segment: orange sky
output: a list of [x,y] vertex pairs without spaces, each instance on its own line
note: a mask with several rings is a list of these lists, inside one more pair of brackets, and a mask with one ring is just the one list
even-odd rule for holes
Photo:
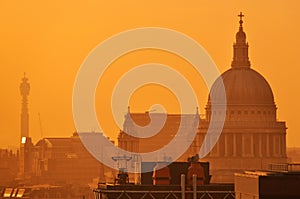
[[[69,136],[75,131],[72,116],[72,90],[77,71],[84,59],[95,46],[107,38],[122,31],[140,27],[155,26],[173,29],[188,35],[200,43],[209,53],[222,72],[230,68],[232,57],[232,46],[238,26],[237,14],[241,11],[245,13],[244,26],[250,47],[249,51],[252,67],[263,75],[269,82],[273,90],[278,110],[278,119],[286,121],[288,128],[288,134],[287,138],[288,146],[300,146],[300,127],[297,123],[297,114],[300,97],[298,77],[300,70],[299,48],[300,44],[299,9],[300,2],[296,0],[285,1],[281,0],[238,0],[214,1],[206,0],[184,1],[169,0],[161,1],[63,1],[59,0],[47,1],[30,0],[32,1],[0,1],[0,65],[1,69],[0,78],[1,99],[0,108],[0,147],[18,145],[20,132],[19,121],[21,102],[19,87],[23,72],[27,73],[31,86],[29,101],[30,117],[30,134],[36,142],[41,136],[38,113],[41,115],[43,136]],[[113,64],[110,73],[118,75],[117,65],[135,65],[154,61],[164,63],[176,68],[187,65],[182,59],[168,53],[159,53],[155,51],[146,51],[131,53],[127,57],[122,57]],[[148,92],[153,92],[152,88],[140,88],[131,99],[132,111],[144,111],[151,103],[159,101],[163,104],[168,104],[164,97],[158,97],[143,104],[141,95]],[[202,113],[207,99],[208,90],[203,87],[201,80],[199,86],[195,86]],[[96,107],[99,118],[107,113],[102,111],[104,105],[99,102]],[[176,112],[175,99],[165,108],[170,112]],[[110,93],[109,86],[104,89],[98,88],[96,99],[103,93]],[[116,137],[118,132],[115,128],[110,128],[109,137]],[[191,70],[184,72],[191,82],[195,81],[189,74]],[[112,87],[113,82],[105,82]],[[164,96],[173,96],[167,92]]]

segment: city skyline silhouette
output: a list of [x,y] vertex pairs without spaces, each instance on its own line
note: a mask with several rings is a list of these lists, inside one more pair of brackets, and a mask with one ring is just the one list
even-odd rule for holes
[[180,1],[146,2],[137,1],[105,2],[94,0],[86,2],[62,1],[0,2],[0,84],[2,96],[0,106],[0,198],[117,198],[172,198],[232,198],[298,198],[300,194],[298,187],[300,171],[300,127],[297,114],[300,98],[298,78],[300,62],[298,55],[300,29],[298,25],[300,1],[294,0],[286,2],[270,0],[239,1],[233,0],[219,2],[203,1],[184,2]]
[[[157,11],[154,17],[150,11],[145,12],[145,7],[137,3],[134,9],[122,2],[116,7],[111,3],[99,4],[94,2],[94,7],[88,5],[82,6],[83,14],[79,12],[81,6],[75,3],[71,5],[63,3],[48,5],[50,9],[34,9],[44,4],[35,5],[27,4],[14,5],[11,3],[3,6],[2,17],[8,19],[1,22],[3,28],[0,34],[2,45],[1,50],[2,58],[0,62],[3,71],[0,77],[1,89],[5,96],[1,104],[1,133],[0,148],[19,145],[20,125],[21,99],[18,88],[23,72],[27,73],[31,87],[29,98],[29,107],[30,123],[29,131],[35,143],[42,137],[62,137],[71,136],[75,129],[72,116],[72,90],[76,74],[83,60],[96,45],[107,38],[121,31],[137,27],[152,26],[165,27],[180,31],[190,36],[204,46],[222,72],[227,69],[232,58],[232,48],[233,36],[236,30],[236,15],[231,13],[238,13],[244,11],[250,49],[249,53],[252,66],[264,75],[273,89],[278,112],[278,119],[286,121],[288,129],[287,140],[288,147],[299,146],[299,128],[296,118],[297,103],[299,96],[297,77],[299,61],[296,56],[297,52],[299,28],[295,25],[298,14],[295,9],[298,2],[294,1],[287,4],[270,1],[258,3],[239,3],[233,6],[228,2],[216,5],[207,2],[203,4],[193,2],[189,4],[174,3],[175,7],[170,6],[170,2],[163,2],[161,7],[153,5],[153,9]],[[109,99],[105,99],[104,104],[100,99],[101,93],[110,94],[114,81],[108,78],[112,76],[116,79],[132,66],[153,61],[165,63],[177,69],[180,67],[189,68],[189,64],[179,57],[167,52],[146,50],[131,53],[115,61],[103,79],[108,86],[97,89],[96,102],[97,113],[99,118],[106,116]],[[130,105],[133,112],[146,112],[149,108],[149,104],[158,101],[165,105],[168,113],[175,113],[179,112],[176,99],[166,90],[149,85],[154,88],[142,88],[131,98]],[[200,114],[204,113],[204,106],[207,98],[208,90],[200,79],[192,76],[193,70],[182,71],[186,75],[196,88],[200,106]],[[104,130],[108,136],[117,139],[118,129],[110,117]],[[152,99],[143,97],[147,92],[152,96],[156,93],[165,94]],[[117,10],[113,12],[98,12],[97,8],[104,10],[102,6]],[[113,19],[114,13],[119,13],[126,18],[119,21]],[[56,16],[51,15],[51,9],[58,11]],[[123,7],[131,10],[133,14],[128,14]],[[169,7],[167,17],[163,11]],[[70,5],[72,10],[66,10]],[[181,6],[186,9],[177,9]]]

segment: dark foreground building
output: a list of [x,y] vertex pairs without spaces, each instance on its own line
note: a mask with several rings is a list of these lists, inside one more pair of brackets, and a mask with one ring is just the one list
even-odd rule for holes
[[[97,199],[116,199],[114,198],[126,199],[130,198],[135,199],[145,198],[158,199],[174,199],[183,198],[192,199],[195,194],[197,198],[207,199],[205,198],[222,199],[226,198],[229,199],[235,199],[234,190],[234,184],[228,184],[224,183],[212,184],[210,183],[209,164],[208,162],[197,162],[193,164],[199,164],[204,169],[204,173],[203,180],[203,184],[195,183],[195,186],[189,183],[188,176],[188,171],[191,165],[187,162],[174,162],[167,166],[170,173],[169,184],[165,182],[165,178],[161,176],[154,177],[155,166],[160,163],[154,162],[142,162],[142,171],[144,170],[149,171],[152,167],[153,172],[142,173],[141,178],[141,184],[126,183],[124,184],[99,184],[97,189],[93,190]],[[160,184],[155,184],[157,180],[162,180]],[[199,179],[200,175],[196,177]]]
[[94,195],[93,194],[88,186],[85,187],[73,185],[64,186],[46,185],[27,185],[29,186],[15,187],[0,187],[0,199],[14,198],[31,199],[94,199]]
[[255,199],[296,199],[300,198],[300,188],[299,190],[300,182],[300,164],[276,164],[271,166],[271,170],[265,171],[247,171],[240,173],[235,174],[235,189],[236,199],[246,199],[250,198]]

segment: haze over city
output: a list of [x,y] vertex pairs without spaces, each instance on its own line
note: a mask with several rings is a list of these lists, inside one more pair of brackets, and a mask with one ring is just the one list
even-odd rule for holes
[[[228,69],[232,60],[232,46],[237,28],[237,20],[236,13],[245,12],[245,27],[249,44],[249,54],[251,62],[251,66],[261,73],[267,79],[273,90],[276,104],[278,108],[278,119],[287,121],[287,147],[300,146],[300,127],[297,123],[297,113],[300,97],[298,77],[300,62],[298,56],[298,52],[300,29],[297,25],[300,17],[298,10],[299,2],[295,0],[286,2],[273,0],[259,1],[236,1],[231,0],[222,2],[200,1],[193,1],[189,3],[181,1],[166,1],[154,3],[137,1],[119,2],[110,2],[90,1],[82,4],[75,1],[64,1],[0,2],[1,27],[0,32],[1,57],[0,62],[1,67],[0,80],[2,96],[0,123],[1,138],[0,147],[15,146],[19,145],[20,129],[21,98],[19,89],[20,81],[25,71],[31,86],[29,98],[30,134],[35,142],[42,137],[61,137],[71,136],[75,130],[72,114],[72,92],[76,75],[84,59],[94,47],[109,37],[125,30],[151,26],[168,28],[184,33],[199,42],[209,53],[221,72]],[[170,53],[156,50],[143,50],[130,53],[115,61],[103,77],[101,86],[97,89],[96,100],[97,113],[99,118],[105,118],[103,129],[109,137],[115,139],[119,131],[113,121],[110,106],[110,95],[117,79],[127,70],[136,65],[152,62],[164,63],[177,69],[181,67],[187,69],[179,71],[191,82],[198,96],[200,113],[204,113],[204,108],[207,100],[208,90],[198,77],[192,76],[193,71],[187,62],[181,58]],[[149,86],[139,89],[130,100],[130,107],[133,112],[144,112],[150,108],[153,103],[161,103],[169,113],[175,113],[179,111],[177,102],[173,95],[161,87]],[[104,99],[100,96],[109,96]]]

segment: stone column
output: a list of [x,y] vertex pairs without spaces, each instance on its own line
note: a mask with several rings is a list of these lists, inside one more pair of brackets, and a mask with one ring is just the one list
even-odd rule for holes
[[286,155],[286,145],[285,134],[282,134],[282,150],[281,148],[282,152],[282,156],[285,157]]
[[225,157],[228,156],[228,148],[227,147],[228,143],[227,145],[228,141],[228,137],[226,133],[224,136],[224,149],[225,147],[224,151],[225,149],[224,154]]
[[259,134],[259,157],[262,157],[263,156],[262,151],[262,136],[263,135]]
[[250,150],[250,156],[253,157],[254,155],[254,139],[253,134],[249,135],[251,136],[250,140],[251,138],[251,144],[250,148],[251,152]]
[[277,156],[280,157],[281,155],[282,147],[282,143],[281,139],[282,141],[281,136],[279,133],[277,137],[278,141],[278,145],[277,152],[278,150]]
[[236,154],[236,149],[237,145],[236,140],[236,135],[234,132],[233,137],[233,155],[235,158]]
[[217,149],[216,152],[216,156],[219,157],[220,155],[220,151],[219,153],[220,147],[220,142],[218,141],[216,145]]
[[277,156],[277,152],[276,147],[277,147],[276,142],[276,135],[271,136],[274,138],[272,140],[273,144],[273,148],[272,146],[273,150],[273,155],[274,157]]
[[241,156],[244,157],[245,157],[245,146],[244,135],[243,134],[241,135],[242,139],[242,152]]
[[269,134],[267,132],[266,137],[266,156],[269,157],[270,155],[270,145],[269,140],[270,142],[269,138]]

